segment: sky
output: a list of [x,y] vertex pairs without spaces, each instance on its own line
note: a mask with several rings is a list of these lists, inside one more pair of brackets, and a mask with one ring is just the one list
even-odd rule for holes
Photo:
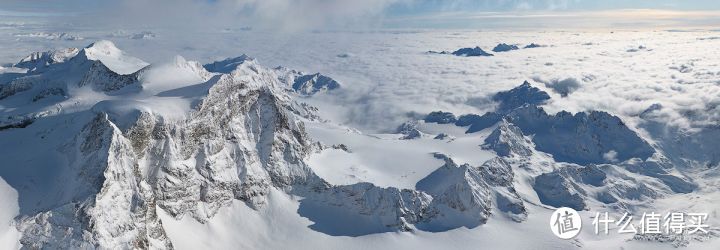
[[[622,9],[662,9],[685,10],[699,10],[720,9],[720,2],[712,0],[606,0],[602,1],[588,0],[373,0],[361,1],[339,0],[268,0],[264,1],[254,0],[192,0],[192,2],[219,5],[230,3],[242,5],[262,4],[259,2],[270,2],[274,4],[285,2],[322,6],[332,6],[334,2],[353,6],[355,2],[364,2],[368,5],[384,4],[389,14],[407,14],[434,13],[446,11],[502,11],[525,10],[599,10]],[[131,2],[140,3],[141,1],[125,0],[114,1],[104,0],[3,0],[0,6],[8,10],[50,12],[59,11],[68,12],[75,12],[85,10],[90,11],[119,2]],[[150,0],[141,2],[164,2],[161,0]]]
[[202,27],[208,24],[231,27],[236,26],[294,31],[298,30],[363,28],[517,28],[578,26],[582,28],[630,26],[711,26],[719,24],[720,0],[608,0],[604,1],[584,0],[369,0],[358,1],[348,0],[130,0],[2,0],[0,4],[0,16],[38,16],[50,19],[61,17],[76,24],[122,26],[177,25]]

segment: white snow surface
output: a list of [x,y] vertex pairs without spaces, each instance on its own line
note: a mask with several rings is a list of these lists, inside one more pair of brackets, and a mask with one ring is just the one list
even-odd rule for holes
[[433,157],[432,153],[442,153],[451,157],[459,163],[467,163],[473,165],[479,165],[492,158],[495,154],[480,149],[479,143],[488,133],[481,133],[465,134],[463,129],[450,125],[423,124],[426,131],[442,133],[438,131],[452,131],[455,138],[442,140],[433,139],[437,134],[428,135],[416,140],[398,140],[398,134],[364,134],[346,127],[321,124],[309,123],[309,133],[320,141],[329,144],[345,144],[351,152],[347,152],[340,149],[329,149],[314,155],[309,159],[308,164],[322,177],[333,184],[352,184],[360,182],[369,182],[381,186],[414,189],[416,183],[442,165],[443,161]]

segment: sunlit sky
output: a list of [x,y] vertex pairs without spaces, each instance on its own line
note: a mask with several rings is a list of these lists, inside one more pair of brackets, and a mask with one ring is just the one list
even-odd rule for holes
[[499,28],[513,27],[518,28],[568,26],[621,28],[627,26],[700,26],[709,27],[720,25],[720,1],[712,0],[500,0],[318,0],[111,0],[0,0],[0,16],[43,17],[97,15],[101,17],[112,15],[123,16],[134,15],[137,10],[145,11],[144,15],[171,15],[177,18],[194,15],[188,13],[201,11],[209,17],[222,16],[224,23],[240,23],[247,26],[256,26],[268,23],[277,26],[307,26],[311,28],[319,28],[341,24],[343,27],[356,25],[365,26],[370,23],[374,26],[396,28]]
[[[395,14],[406,14],[433,13],[447,11],[501,11],[524,10],[598,10],[621,9],[663,9],[686,10],[701,10],[720,9],[720,1],[712,0],[604,0],[600,1],[594,0],[404,0],[402,1],[383,1],[392,3],[388,11]],[[0,4],[4,9],[30,11],[77,11],[81,9],[89,10],[100,7],[114,1],[104,0],[4,0]],[[254,1],[242,0],[205,0],[210,3],[227,2],[247,3]],[[339,0],[336,2],[351,2],[347,0]],[[266,0],[273,2],[281,2],[277,0]],[[380,2],[376,0],[371,0],[367,2]],[[294,0],[301,2],[305,0]],[[304,2],[314,2],[310,0]]]

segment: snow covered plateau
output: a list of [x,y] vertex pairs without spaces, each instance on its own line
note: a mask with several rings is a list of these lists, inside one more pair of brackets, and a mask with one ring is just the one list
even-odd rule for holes
[[[117,30],[75,29],[47,23],[0,19],[0,230],[0,249],[679,249],[720,249],[720,69],[719,30],[584,31],[512,32],[456,30],[317,31],[290,35],[247,29],[234,31],[208,29],[200,33],[171,32],[163,29]],[[708,214],[706,231],[693,234],[622,234],[613,223],[608,234],[594,232],[593,217],[606,211],[612,215],[679,212]],[[567,241],[554,236],[548,224],[555,209],[561,206],[576,209],[583,220],[580,235]]]

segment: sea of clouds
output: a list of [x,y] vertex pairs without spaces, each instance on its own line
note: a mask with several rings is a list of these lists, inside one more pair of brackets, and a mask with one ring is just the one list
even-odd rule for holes
[[[322,113],[333,120],[373,132],[389,132],[403,122],[434,110],[444,110],[460,114],[485,112],[495,107],[489,96],[499,91],[509,89],[527,80],[550,93],[554,99],[545,107],[550,112],[567,111],[603,110],[619,116],[636,129],[648,119],[691,131],[716,126],[719,119],[720,70],[716,42],[720,32],[701,30],[669,30],[617,31],[608,30],[576,31],[518,31],[514,32],[463,30],[441,30],[317,31],[279,32],[249,28],[232,28],[209,26],[202,30],[176,29],[171,27],[99,28],[92,26],[70,26],[15,17],[0,20],[0,44],[9,50],[0,50],[0,61],[5,67],[33,51],[84,46],[95,40],[110,39],[130,54],[152,63],[166,63],[178,55],[204,63],[244,54],[257,58],[261,64],[271,67],[280,65],[309,72],[320,72],[336,79],[343,85],[342,89],[307,101],[320,107]],[[425,53],[429,50],[453,50],[463,47],[479,46],[488,51],[501,42],[523,46],[534,42],[545,47],[497,53],[492,57],[460,57]],[[39,32],[72,34],[84,40],[45,39],[26,35]],[[153,34],[151,39],[133,39],[133,34]],[[657,110],[640,118],[640,114],[651,107]],[[383,8],[380,0],[375,8]]]

